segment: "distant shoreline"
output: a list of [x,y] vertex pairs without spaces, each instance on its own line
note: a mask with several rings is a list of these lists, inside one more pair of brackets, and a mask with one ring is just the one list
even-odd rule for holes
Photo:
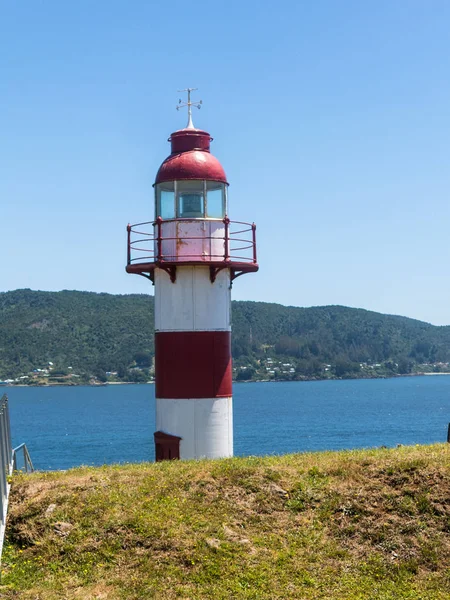
[[103,387],[111,385],[131,385],[154,384],[154,381],[142,382],[130,382],[124,381],[122,382],[105,382],[92,384],[88,383],[63,383],[59,382],[42,384],[22,384],[24,383],[16,384],[11,384],[1,385],[0,388],[23,387]]
[[[243,380],[239,381],[233,380],[233,383],[278,383],[287,382],[292,383],[297,382],[301,383],[305,382],[320,381],[345,381],[356,380],[379,379],[391,379],[403,377],[432,376],[449,376],[450,372],[417,372],[419,373],[399,374],[388,376],[355,377],[341,378],[309,378],[292,380],[284,379],[267,379]],[[90,384],[91,383],[64,383],[28,384],[24,383],[0,385],[0,391],[2,388],[25,387],[100,387],[122,385],[154,385],[156,381],[141,382],[116,381],[112,382],[106,382]]]
[[418,375],[431,376],[448,375],[450,375],[450,372],[430,372],[428,373],[421,373]]

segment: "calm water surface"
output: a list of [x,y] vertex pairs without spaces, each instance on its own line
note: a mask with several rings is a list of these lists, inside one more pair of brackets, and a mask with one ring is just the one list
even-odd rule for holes
[[[262,455],[295,452],[405,444],[425,444],[446,440],[448,424],[450,420],[450,376],[369,380],[234,384],[234,443],[236,455]],[[153,436],[154,428],[154,385],[119,385],[99,387],[83,387],[5,388],[10,400],[13,445],[26,442],[36,469],[65,469],[73,466],[154,460]]]

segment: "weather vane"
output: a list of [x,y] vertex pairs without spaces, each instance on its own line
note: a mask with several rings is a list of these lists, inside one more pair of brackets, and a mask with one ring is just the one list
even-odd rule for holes
[[196,107],[200,110],[202,103],[202,99],[198,102],[191,102],[191,92],[196,90],[199,88],[188,88],[183,90],[178,90],[178,92],[187,92],[188,97],[187,102],[183,102],[180,98],[178,105],[176,107],[177,111],[178,110],[187,106],[188,108],[188,122],[186,128],[194,128],[192,117],[192,106]]

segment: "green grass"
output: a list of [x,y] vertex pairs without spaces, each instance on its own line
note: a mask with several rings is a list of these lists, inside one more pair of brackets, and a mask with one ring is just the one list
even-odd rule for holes
[[434,445],[372,450],[203,461],[80,468],[69,471],[14,476],[2,567],[0,598],[29,600],[86,599],[241,599],[448,600],[450,591],[450,445]]

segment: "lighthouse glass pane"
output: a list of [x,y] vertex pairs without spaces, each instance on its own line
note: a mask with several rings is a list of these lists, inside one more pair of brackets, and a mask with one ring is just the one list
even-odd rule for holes
[[175,218],[175,204],[174,185],[172,181],[167,183],[159,184],[157,187],[156,217],[160,216],[164,219],[168,219]]
[[178,217],[183,218],[200,218],[204,217],[204,202],[203,181],[178,181],[177,184],[178,206]]
[[210,218],[216,218],[220,219],[224,218],[225,214],[224,197],[224,184],[216,182],[207,182],[207,216]]
[[175,211],[174,192],[167,191],[165,190],[161,190],[161,207],[160,216],[164,219],[169,219],[175,217]]

